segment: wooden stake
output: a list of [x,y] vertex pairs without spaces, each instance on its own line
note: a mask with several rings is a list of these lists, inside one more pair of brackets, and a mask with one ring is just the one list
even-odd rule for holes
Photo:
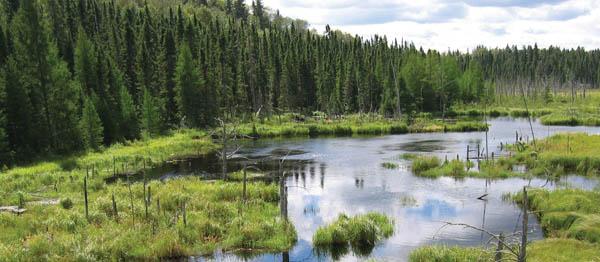
[[131,182],[129,180],[129,175],[127,175],[127,179],[128,187],[130,198],[130,207],[131,211],[132,223],[135,224],[135,215],[134,210],[133,195],[131,187]]
[[86,219],[89,223],[89,215],[88,202],[88,198],[87,181],[87,173],[85,178],[84,176],[84,194],[85,212]]
[[187,226],[186,208],[186,203],[184,200],[183,204],[182,209],[183,220],[184,226]]
[[115,219],[118,223],[118,211],[116,202],[114,192],[112,194],[112,202],[113,214],[115,218]]
[[246,204],[247,200],[247,175],[246,168],[244,168],[243,171],[243,203]]
[[149,214],[148,210],[151,203],[151,188],[152,187],[148,186],[147,193],[147,198],[145,199],[146,213],[146,218],[148,218],[148,214]]
[[158,196],[156,201],[157,203],[157,213],[160,213],[160,209],[161,211],[160,206],[160,200]]

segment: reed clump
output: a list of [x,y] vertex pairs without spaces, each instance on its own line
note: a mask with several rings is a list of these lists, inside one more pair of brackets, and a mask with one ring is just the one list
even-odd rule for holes
[[493,256],[490,251],[480,248],[455,247],[445,246],[424,246],[426,247],[421,247],[411,252],[409,259],[409,261],[416,262],[446,262],[469,261],[493,261]]
[[349,246],[355,253],[362,254],[367,254],[379,243],[385,239],[390,237],[394,232],[394,224],[392,219],[385,215],[378,213],[369,213],[350,217],[344,214],[340,215],[337,220],[330,224],[319,228],[313,236],[313,243],[317,248],[334,249],[343,249]]

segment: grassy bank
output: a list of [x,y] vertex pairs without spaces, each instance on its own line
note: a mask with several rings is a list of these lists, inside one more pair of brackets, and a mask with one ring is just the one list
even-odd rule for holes
[[541,123],[544,125],[550,125],[573,126],[600,126],[600,115],[595,114],[583,113],[576,113],[572,114],[563,112],[559,112],[555,113],[549,114],[540,118]]
[[14,196],[15,192],[22,192],[28,200],[44,197],[57,197],[63,192],[75,190],[67,185],[65,181],[81,180],[85,172],[93,173],[89,181],[90,185],[99,188],[103,187],[104,178],[112,176],[114,172],[119,173],[136,173],[143,169],[144,165],[148,168],[162,163],[167,160],[171,159],[205,154],[216,149],[217,145],[213,144],[203,131],[183,130],[168,136],[142,141],[138,141],[125,144],[117,144],[99,152],[91,152],[83,155],[42,162],[27,166],[14,168],[3,171],[0,175],[0,205],[15,205]]
[[[527,248],[527,261],[540,262],[554,261],[559,262],[586,261],[600,261],[600,245],[569,239],[563,239],[552,238],[530,243]],[[457,247],[437,246],[420,247],[412,252],[409,260],[413,262],[466,262],[479,261],[483,262],[494,261],[495,249]],[[516,261],[516,259],[505,259],[501,261]]]
[[572,98],[570,93],[560,93],[546,97],[530,97],[527,101],[529,111],[525,109],[523,98],[520,96],[509,97],[501,96],[496,97],[494,101],[488,104],[461,104],[453,106],[449,113],[452,116],[481,116],[486,115],[494,117],[502,116],[523,117],[532,116],[540,119],[541,123],[545,125],[595,126],[600,126],[600,92],[596,91],[589,91],[584,98],[580,95]]
[[[530,208],[539,218],[543,229],[546,235],[551,237],[570,238],[585,241],[592,243],[600,243],[600,205],[600,192],[596,191],[589,191],[574,189],[564,189],[552,191],[541,189],[533,189],[528,193]],[[513,196],[513,199],[518,203],[522,202],[522,194],[520,193]]]
[[531,144],[525,145],[513,158],[520,163],[526,164],[533,174],[540,174],[545,172],[554,174],[575,173],[583,175],[597,175],[600,168],[600,135],[591,135],[580,133],[569,133],[567,134],[558,134],[537,142],[535,147]]
[[276,117],[268,118],[252,123],[239,124],[236,128],[239,133],[243,135],[260,138],[285,137],[306,137],[329,136],[375,135],[415,133],[434,132],[459,132],[482,131],[487,130],[487,125],[483,122],[471,120],[445,121],[434,119],[429,116],[423,116],[411,120],[403,119],[390,119],[375,115],[350,115],[335,119],[331,119],[324,117],[308,117],[288,114],[281,117]]
[[[517,177],[542,176],[553,178],[570,173],[592,176],[598,175],[600,171],[600,135],[591,135],[580,133],[572,133],[568,134],[558,134],[536,142],[535,148],[533,143],[527,144],[512,145],[507,148],[513,151],[510,157],[501,157],[491,161],[479,161],[479,167],[475,169],[475,162],[452,160],[443,161],[434,156],[416,155],[408,155],[402,157],[412,161],[411,170],[418,176],[435,178],[443,176],[460,177],[500,178]],[[524,165],[528,168],[526,173],[513,172],[514,165]]]
[[[166,160],[209,153],[217,148],[202,131],[185,130],[165,137],[110,147],[103,151],[6,170],[0,174],[0,206],[18,206],[27,210],[20,215],[0,211],[0,258],[10,261],[24,261],[33,258],[56,261],[92,260],[153,260],[211,253],[218,248],[226,250],[279,251],[287,250],[294,244],[296,236],[293,226],[279,217],[277,185],[261,183],[249,183],[247,187],[247,202],[242,201],[242,185],[238,182],[217,182],[203,181],[197,178],[179,178],[163,182],[135,183],[129,184],[123,181],[108,185],[104,179],[116,173],[140,174],[144,166],[149,167],[159,164]],[[88,192],[88,210],[86,215],[84,192],[84,179]]]

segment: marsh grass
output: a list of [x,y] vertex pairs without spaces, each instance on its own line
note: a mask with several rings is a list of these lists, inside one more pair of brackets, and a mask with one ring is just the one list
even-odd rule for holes
[[[247,184],[248,200],[246,205],[241,204],[243,186],[239,183],[223,182],[208,182],[189,177],[161,182],[148,183],[153,192],[148,218],[145,214],[144,197],[144,189],[142,184],[132,185],[133,206],[132,210],[127,184],[122,183],[106,186],[103,190],[90,193],[90,218],[88,222],[83,213],[83,203],[78,193],[72,195],[75,200],[71,209],[64,209],[59,206],[34,206],[22,216],[0,214],[0,244],[11,247],[10,251],[0,248],[0,257],[18,260],[30,257],[46,257],[52,260],[76,260],[84,258],[92,260],[157,260],[161,258],[176,258],[189,255],[210,254],[217,247],[227,250],[283,251],[292,247],[296,239],[295,229],[288,222],[279,218],[278,199],[278,186],[269,184],[251,183]],[[113,212],[111,198],[115,194],[118,216]],[[185,203],[185,224],[181,207]],[[160,200],[160,210],[156,202]]]
[[418,175],[420,175],[430,170],[440,167],[442,163],[440,159],[434,156],[433,157],[427,156],[417,156],[407,155],[408,159],[412,159],[412,164],[411,168],[414,173]]
[[450,122],[434,119],[427,115],[422,116],[411,120],[409,124],[407,119],[389,119],[378,115],[366,114],[355,114],[333,119],[327,119],[321,116],[317,117],[306,117],[302,116],[292,117],[283,117],[281,120],[277,117],[268,118],[253,122],[244,123],[236,125],[236,130],[243,135],[259,138],[288,137],[307,137],[330,136],[376,135],[397,134],[432,132],[459,132],[482,131],[487,130],[488,126],[484,122],[476,121],[462,120]]
[[448,262],[471,261],[493,261],[492,253],[488,250],[480,248],[453,247],[445,246],[427,246],[425,247],[421,247],[411,252],[409,259],[412,262]]
[[540,118],[541,123],[544,125],[552,125],[575,126],[600,126],[600,114],[578,113],[580,112],[574,114],[561,112],[562,113],[554,113],[546,115]]
[[459,178],[468,177],[493,178],[504,178],[520,176],[526,176],[526,174],[519,174],[512,171],[512,163],[514,162],[507,159],[502,159],[494,161],[480,161],[478,170],[474,170],[475,163],[471,161],[452,160],[443,162],[434,156],[416,156],[408,155],[409,159],[412,159],[412,171],[418,176],[432,178],[445,177],[443,176]]
[[[292,247],[296,240],[296,233],[292,225],[280,218],[278,203],[279,193],[277,185],[251,181],[247,185],[247,203],[242,203],[242,184],[238,182],[206,181],[191,177],[149,182],[145,188],[143,183],[134,183],[130,186],[122,180],[108,185],[104,179],[113,175],[113,160],[117,163],[117,172],[140,175],[145,162],[147,169],[166,160],[203,154],[213,151],[217,147],[203,131],[185,130],[163,137],[113,146],[102,151],[7,170],[0,174],[0,205],[13,205],[24,201],[27,211],[20,216],[4,213],[0,215],[0,260],[25,261],[35,258],[54,261],[86,261],[155,260],[205,254],[211,254],[217,248],[225,250],[283,251]],[[83,178],[88,175],[89,215],[86,219],[83,197]],[[46,199],[61,199],[57,205],[35,205],[26,202]]]
[[600,126],[600,92],[596,91],[591,91],[586,94],[586,97],[579,96],[572,98],[569,92],[559,93],[548,98],[540,96],[536,96],[528,98],[528,103],[529,111],[525,110],[522,96],[497,96],[492,103],[484,104],[458,104],[452,107],[451,111],[453,115],[464,116],[480,117],[486,114],[493,117],[503,116],[522,117],[532,116],[540,119],[543,125]]
[[394,224],[392,219],[382,214],[376,213],[366,213],[368,214],[358,215],[353,217],[349,217],[343,214],[339,216],[337,220],[330,224],[319,228],[313,236],[313,245],[319,250],[325,252],[330,252],[334,256],[339,256],[348,251],[348,247],[356,254],[360,256],[369,254],[376,245],[385,239],[391,237],[394,232]]
[[583,175],[597,175],[600,170],[600,135],[590,135],[582,133],[569,133],[565,134],[558,134],[537,142],[537,148],[534,148],[532,144],[525,145],[521,152],[517,152],[513,158],[516,162],[524,164],[533,172],[538,174],[544,172],[553,174],[568,173],[577,173]]
[[[527,248],[527,261],[540,262],[554,261],[559,262],[586,261],[598,261],[600,258],[600,245],[572,239],[566,239],[550,238],[544,240],[536,241],[529,244]],[[494,250],[481,248],[465,247],[431,246],[425,246],[417,249],[411,252],[409,261],[414,262],[449,262],[472,261],[494,261]],[[509,259],[504,259],[507,261],[514,261]]]
[[388,169],[396,169],[400,166],[396,163],[389,162],[385,162],[381,164],[383,168]]
[[86,172],[90,175],[89,182],[92,190],[100,189],[105,186],[103,179],[112,176],[114,171],[118,173],[138,173],[146,164],[146,169],[171,159],[190,156],[203,155],[216,149],[217,145],[213,144],[204,132],[192,130],[182,130],[167,136],[146,140],[114,145],[99,152],[92,152],[76,156],[9,169],[0,173],[0,205],[16,205],[15,192],[24,192],[26,201],[36,200],[32,193],[43,198],[57,198],[66,192],[81,190],[78,186],[68,182],[82,179]]
[[534,242],[528,245],[528,254],[527,261],[539,262],[552,261],[560,262],[583,261],[600,261],[600,245],[596,244],[591,244],[586,242],[569,239],[556,239],[553,238]]
[[[588,191],[576,189],[562,189],[551,191],[540,189],[531,189],[529,195],[529,201],[530,207],[540,219],[542,228],[547,235],[554,237],[565,237],[595,243],[600,242],[600,207],[597,203],[600,201],[600,192],[596,191]],[[522,194],[519,193],[512,196],[513,200],[518,203],[523,203]]]

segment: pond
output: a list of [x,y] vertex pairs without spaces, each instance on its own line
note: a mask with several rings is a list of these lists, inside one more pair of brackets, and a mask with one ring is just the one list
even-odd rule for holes
[[[468,246],[486,245],[488,237],[480,232],[462,227],[442,227],[445,222],[464,223],[484,228],[489,231],[511,233],[519,230],[522,213],[516,204],[502,200],[503,194],[516,192],[526,186],[553,188],[566,186],[591,189],[597,186],[598,181],[578,176],[565,176],[558,182],[551,182],[541,179],[526,180],[517,178],[500,180],[490,180],[470,178],[458,179],[450,178],[428,179],[414,176],[410,170],[410,162],[399,158],[404,153],[434,154],[442,157],[465,159],[467,145],[474,147],[479,143],[483,151],[485,143],[485,132],[466,133],[440,133],[393,135],[377,137],[355,137],[304,139],[260,140],[245,143],[240,155],[259,162],[265,158],[262,168],[276,167],[266,163],[290,150],[294,153],[289,156],[290,164],[287,168],[293,175],[287,177],[289,215],[298,233],[298,242],[292,250],[283,254],[266,254],[244,257],[232,254],[215,254],[214,259],[229,261],[245,260],[256,261],[331,261],[332,257],[314,252],[312,245],[312,237],[317,228],[336,219],[341,212],[350,215],[372,211],[382,212],[395,219],[395,234],[373,250],[369,257],[385,260],[406,260],[413,249],[423,245],[440,244]],[[488,135],[488,146],[490,153],[503,154],[500,144],[514,143],[516,131],[524,140],[531,139],[529,123],[523,119],[497,118],[490,121],[491,126]],[[160,173],[165,176],[218,172],[219,168],[214,166],[215,159],[200,162],[180,163],[165,167]],[[533,128],[537,139],[559,132],[584,132],[596,134],[600,133],[600,128],[590,127],[547,127],[535,122]],[[531,214],[529,218],[530,240],[543,239],[543,233],[536,218]],[[361,261],[367,258],[350,253],[338,254],[341,261]],[[385,161],[400,164],[398,169],[385,169],[382,165]],[[241,168],[239,164],[232,164],[231,168]],[[202,261],[211,258],[189,258]],[[485,200],[477,199],[487,193]]]

